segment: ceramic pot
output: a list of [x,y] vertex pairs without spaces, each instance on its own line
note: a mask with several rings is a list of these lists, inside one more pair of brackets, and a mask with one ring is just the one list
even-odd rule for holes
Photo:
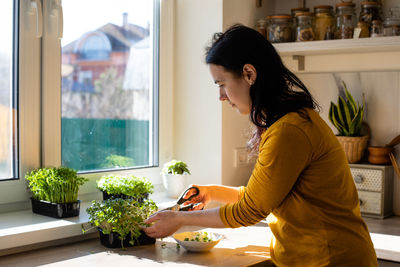
[[372,164],[378,164],[382,165],[391,164],[391,161],[389,155],[393,150],[393,147],[386,146],[384,147],[375,146],[372,146],[368,147],[369,154],[368,157],[368,162]]
[[163,182],[164,188],[165,186],[167,196],[171,198],[178,198],[187,187],[188,186],[187,181],[187,179],[189,175],[186,174],[182,175],[166,174],[162,174]]

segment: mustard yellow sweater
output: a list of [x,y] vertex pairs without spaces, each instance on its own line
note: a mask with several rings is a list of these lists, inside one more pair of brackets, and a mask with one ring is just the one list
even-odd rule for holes
[[238,202],[220,207],[220,216],[225,226],[233,228],[255,224],[268,216],[269,226],[274,236],[270,249],[273,262],[278,266],[340,266],[359,267],[378,266],[376,256],[367,227],[360,214],[359,201],[357,193],[345,155],[333,132],[314,110],[306,109],[310,121],[296,113],[290,113],[281,118],[262,134],[257,162],[246,187],[241,188],[241,196]]

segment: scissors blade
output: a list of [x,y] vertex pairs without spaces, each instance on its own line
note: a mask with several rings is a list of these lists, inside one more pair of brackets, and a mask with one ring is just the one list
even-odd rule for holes
[[164,209],[162,210],[166,210],[179,211],[180,207],[180,205],[176,204],[172,206]]

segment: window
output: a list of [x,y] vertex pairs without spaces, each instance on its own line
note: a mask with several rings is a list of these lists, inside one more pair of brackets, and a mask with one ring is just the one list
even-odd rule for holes
[[[158,150],[159,127],[158,72],[160,0],[100,0],[96,1],[62,0],[10,0],[0,2],[0,33],[3,37],[0,46],[0,212],[26,208],[29,197],[24,177],[27,172],[40,167],[65,165],[76,169],[91,179],[97,179],[105,171],[114,172],[118,170],[127,173],[150,178],[155,184],[161,183]],[[167,126],[173,114],[167,98],[161,102],[161,142],[163,146],[161,160],[170,155],[172,130]],[[163,0],[164,8],[164,19],[172,18],[172,3]],[[164,87],[172,88],[171,75],[164,72],[161,77]],[[97,192],[96,188],[90,187],[79,193],[90,195]],[[172,37],[169,33],[164,49],[171,47]],[[171,70],[169,59],[163,61],[166,69]]]
[[63,1],[64,27],[63,36],[61,40],[62,54],[62,69],[61,164],[82,171],[98,171],[156,165],[158,157],[154,149],[157,145],[157,111],[157,81],[157,45],[155,45],[155,25],[154,6],[157,1],[139,0],[98,0],[94,10],[92,1],[69,0]]
[[17,45],[14,34],[18,32],[17,18],[15,8],[12,1],[2,1],[0,4],[0,26],[0,35],[2,36],[2,40],[0,43],[0,130],[0,180],[17,178],[18,156],[17,158],[18,137],[16,128],[17,126],[17,117],[18,107],[15,77],[16,73],[14,70],[16,66],[16,58],[17,52],[15,48]]

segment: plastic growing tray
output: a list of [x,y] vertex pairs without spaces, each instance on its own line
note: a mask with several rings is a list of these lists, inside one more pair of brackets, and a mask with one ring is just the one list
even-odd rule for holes
[[80,199],[76,202],[72,203],[53,203],[41,200],[38,200],[31,198],[32,207],[32,211],[35,213],[56,218],[65,218],[70,217],[79,216],[80,208]]
[[152,238],[148,236],[142,231],[141,230],[142,234],[136,239],[138,240],[134,239],[134,243],[132,244],[129,242],[133,239],[131,239],[130,234],[121,242],[119,238],[119,234],[114,232],[112,232],[109,234],[104,234],[101,229],[98,229],[100,234],[100,241],[102,245],[108,248],[122,248],[122,243],[124,247],[128,247],[144,245],[153,244],[156,242],[156,239]]

